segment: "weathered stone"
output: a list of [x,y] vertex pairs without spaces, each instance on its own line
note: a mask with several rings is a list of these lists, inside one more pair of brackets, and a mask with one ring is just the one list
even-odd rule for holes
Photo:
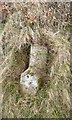
[[35,94],[39,88],[41,84],[38,84],[42,82],[42,77],[45,72],[46,67],[47,53],[47,48],[43,46],[36,45],[32,45],[31,47],[30,58],[29,67],[25,72],[21,74],[21,78],[20,82],[23,92],[34,93]]

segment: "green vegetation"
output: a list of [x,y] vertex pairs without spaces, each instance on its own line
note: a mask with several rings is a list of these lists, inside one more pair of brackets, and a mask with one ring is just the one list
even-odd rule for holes
[[3,30],[5,25],[1,23],[0,24],[0,34]]

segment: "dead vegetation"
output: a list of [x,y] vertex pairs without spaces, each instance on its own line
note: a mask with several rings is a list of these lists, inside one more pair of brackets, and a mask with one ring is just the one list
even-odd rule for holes
[[[5,58],[4,62],[0,66],[0,81],[2,81],[3,98],[2,117],[5,118],[52,118],[66,118],[70,117],[70,104],[71,106],[70,97],[70,74],[71,76],[70,69],[70,43],[69,43],[67,35],[65,35],[60,32],[56,34],[51,29],[41,28],[37,26],[37,27],[34,31],[30,25],[28,23],[25,27],[21,28],[20,27],[20,19],[22,18],[23,14],[20,13],[22,12],[16,12],[18,13],[14,13],[6,24],[4,29],[3,34],[3,36],[5,32],[5,45],[6,43],[5,49],[6,55],[5,53]],[[46,82],[46,86],[40,89],[35,96],[30,96],[26,94],[22,93],[21,89],[20,88],[20,76],[22,72],[28,68],[29,58],[30,44],[35,44],[33,43],[37,43],[41,45],[41,44],[47,46],[48,50],[47,67],[47,75],[48,77]],[[16,22],[17,20],[18,18],[18,22]]]

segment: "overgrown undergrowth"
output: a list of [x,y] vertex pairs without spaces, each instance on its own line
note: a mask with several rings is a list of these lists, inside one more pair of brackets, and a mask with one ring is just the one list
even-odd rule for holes
[[[0,67],[0,81],[2,81],[3,99],[2,117],[5,118],[29,118],[33,117],[40,118],[66,118],[70,117],[70,104],[71,106],[70,97],[70,75],[71,77],[70,68],[70,44],[68,40],[68,37],[63,35],[62,33],[58,33],[56,34],[51,31],[52,30],[48,30],[45,28],[37,28],[36,31],[32,31],[34,30],[28,25],[21,29],[17,27],[15,21],[17,18],[16,12],[9,20],[5,27],[3,32],[5,39],[5,43],[7,43],[7,45],[5,48],[6,53],[5,56],[5,60]],[[33,43],[38,43],[38,44],[46,46],[48,49],[47,68],[47,77],[46,86],[45,86],[39,90],[35,96],[30,96],[24,93],[22,93],[20,86],[20,76],[22,72],[28,68],[29,58],[30,44],[32,44]],[[19,16],[19,19],[21,19],[21,16]],[[28,45],[29,43],[29,47]]]

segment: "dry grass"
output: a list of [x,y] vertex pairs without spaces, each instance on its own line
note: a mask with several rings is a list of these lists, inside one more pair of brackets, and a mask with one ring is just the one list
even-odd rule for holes
[[[34,32],[30,27],[31,26],[26,26],[25,29],[21,29],[21,30],[14,26],[15,25],[16,25],[13,21],[13,20],[15,17],[15,13],[13,19],[12,17],[6,25],[4,31],[5,33],[6,31],[5,41],[6,39],[8,43],[8,47],[5,49],[8,50],[6,55],[5,60],[1,66],[0,71],[0,80],[3,81],[3,95],[4,93],[3,101],[3,105],[2,116],[5,118],[28,118],[32,117],[41,118],[63,118],[70,117],[70,86],[70,60],[70,44],[67,37],[60,33],[54,34],[53,32],[49,31],[47,31],[44,27],[43,29],[37,28],[38,29]],[[28,67],[29,47],[27,49],[26,46],[22,46],[22,44],[27,42],[30,43],[34,42],[35,44],[36,42],[38,43],[39,40],[39,45],[42,41],[42,45],[47,45],[48,49],[47,69],[47,73],[48,79],[47,77],[46,87],[40,89],[35,96],[30,96],[22,92],[20,88],[20,74]],[[12,32],[12,38],[8,39],[9,32]],[[30,41],[31,39],[32,37],[32,42]],[[34,39],[37,40],[37,41],[34,41]],[[28,55],[27,52],[26,52],[28,49]]]

